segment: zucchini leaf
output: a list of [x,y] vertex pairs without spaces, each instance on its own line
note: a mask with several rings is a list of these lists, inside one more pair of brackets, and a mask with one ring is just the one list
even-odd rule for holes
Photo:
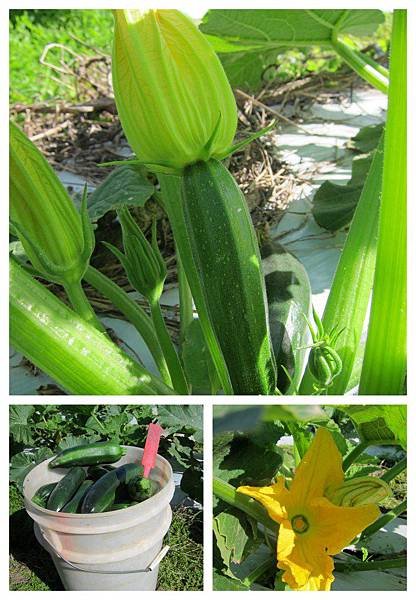
[[[275,63],[279,52],[285,47],[332,46],[333,39],[341,35],[370,36],[384,20],[384,14],[378,10],[324,10],[261,10],[239,9],[217,10],[207,11],[199,28],[207,35],[210,42],[219,55],[232,86],[252,90],[258,89],[262,82],[262,78],[266,68]],[[349,56],[342,57],[354,68]],[[367,72],[372,69],[368,65]],[[366,72],[360,73],[366,77]],[[353,50],[353,57],[357,59]]]
[[113,170],[106,178],[94,191],[90,196],[88,202],[88,211],[91,221],[95,222],[111,210],[115,210],[123,205],[132,206],[143,207],[146,202],[152,195],[155,189],[142,173],[140,167],[136,165],[121,165]]

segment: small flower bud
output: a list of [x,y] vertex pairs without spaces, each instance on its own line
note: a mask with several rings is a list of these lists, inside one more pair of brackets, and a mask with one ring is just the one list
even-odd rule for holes
[[224,155],[231,146],[236,131],[237,115],[235,99],[221,63],[207,40],[190,19],[176,10],[114,10],[115,29],[112,70],[115,99],[122,126],[127,138],[139,161],[149,164],[157,164],[177,169],[194,162]]
[[27,255],[35,269],[47,279],[61,284],[78,282],[84,274],[94,247],[94,237],[88,217],[85,192],[80,215],[59,179],[38,149],[14,124],[10,123],[10,213],[12,230],[20,239]]
[[392,494],[391,490],[387,483],[376,477],[363,476],[350,479],[337,486],[329,486],[325,491],[325,497],[335,504],[339,506],[349,507],[358,506],[366,504],[378,503]]
[[153,223],[152,234],[152,244],[148,242],[143,233],[130,214],[126,206],[116,212],[121,223],[124,254],[110,244],[104,244],[113,252],[123,265],[131,285],[151,302],[158,301],[162,293],[167,271],[165,263],[157,245],[156,234],[156,222]]

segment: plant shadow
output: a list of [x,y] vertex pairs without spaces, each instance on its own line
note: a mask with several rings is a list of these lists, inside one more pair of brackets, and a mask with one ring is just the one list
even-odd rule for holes
[[[50,555],[40,546],[36,539],[33,528],[33,522],[24,509],[20,509],[9,516],[9,544],[10,557],[28,568],[30,572],[35,574],[50,590],[60,591],[64,589],[57,573]],[[18,575],[18,581],[14,581],[14,575],[11,576],[10,585],[10,590],[16,590],[21,589],[19,584],[22,580],[21,574]]]

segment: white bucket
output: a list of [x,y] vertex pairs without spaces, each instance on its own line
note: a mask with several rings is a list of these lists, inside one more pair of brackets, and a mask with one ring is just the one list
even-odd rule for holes
[[[163,539],[169,528],[172,516],[170,504],[174,491],[173,475],[170,463],[157,454],[156,465],[151,472],[151,478],[159,483],[161,490],[150,498],[134,506],[111,512],[91,514],[74,514],[51,511],[38,506],[30,500],[41,485],[59,480],[67,473],[67,469],[48,469],[49,458],[32,469],[24,480],[23,489],[26,510],[35,522],[35,535],[42,546],[50,553],[65,589],[73,591],[90,590],[155,590],[160,562],[168,550],[168,546],[162,547]],[[124,446],[126,453],[114,466],[133,462],[140,463],[143,452],[142,448]]]

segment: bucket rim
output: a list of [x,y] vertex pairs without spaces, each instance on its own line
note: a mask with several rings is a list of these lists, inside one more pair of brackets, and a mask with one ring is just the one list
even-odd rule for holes
[[[24,500],[27,502],[30,508],[42,513],[46,516],[59,514],[61,517],[70,519],[89,518],[101,518],[105,515],[113,515],[132,509],[137,509],[140,505],[141,509],[145,505],[150,507],[151,501],[155,499],[167,491],[173,479],[173,470],[169,461],[159,454],[157,454],[156,458],[161,460],[167,467],[169,472],[169,478],[164,484],[158,492],[149,498],[134,505],[121,509],[113,511],[106,511],[95,513],[65,513],[61,511],[54,511],[40,506],[32,501],[30,497],[25,494],[25,484],[33,469],[27,473],[22,484]],[[140,447],[121,445],[122,448],[126,448],[139,450],[143,455],[144,449]],[[33,468],[40,466],[45,463],[52,461],[55,455],[52,456],[34,466]],[[54,472],[58,472],[57,468]]]

